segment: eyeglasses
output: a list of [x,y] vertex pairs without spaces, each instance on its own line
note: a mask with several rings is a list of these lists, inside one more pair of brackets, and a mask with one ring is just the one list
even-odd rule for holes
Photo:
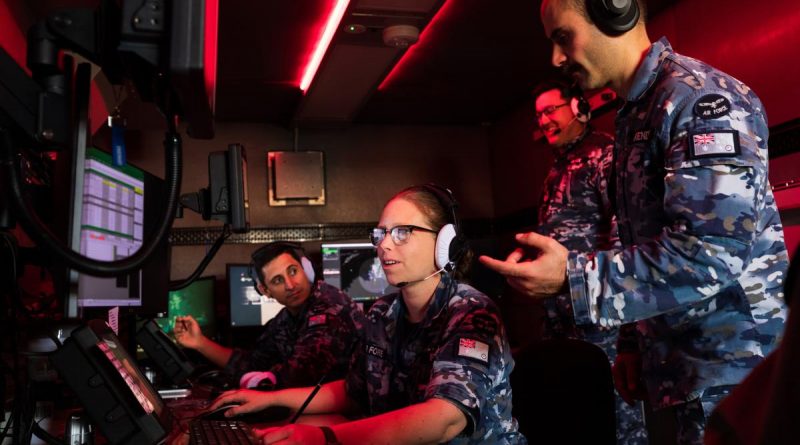
[[561,103],[563,104],[556,105],[552,105],[545,108],[541,111],[537,111],[535,114],[537,120],[541,120],[541,119],[543,115],[547,115],[549,117],[558,109],[569,104],[570,103]]
[[370,230],[370,239],[372,244],[377,247],[382,242],[385,237],[387,232],[389,233],[395,245],[401,245],[407,242],[412,232],[416,230],[432,233],[437,233],[437,231],[413,225],[399,225],[389,229],[377,227]]

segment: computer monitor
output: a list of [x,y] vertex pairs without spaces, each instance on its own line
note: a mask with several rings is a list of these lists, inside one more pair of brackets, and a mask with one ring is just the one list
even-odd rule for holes
[[323,243],[321,247],[322,255],[323,277],[327,283],[339,288],[346,293],[355,301],[368,302],[398,290],[388,283],[375,248],[371,243]]
[[91,320],[86,325],[76,329],[58,350],[51,355],[52,363],[69,387],[74,391],[89,417],[111,445],[158,444],[169,433],[172,423],[172,418],[159,395],[124,348],[122,343],[103,320]]
[[[78,150],[74,164],[74,187],[71,202],[70,244],[73,250],[80,251],[92,258],[108,260],[125,257],[134,253],[142,243],[142,233],[151,233],[160,223],[166,195],[166,186],[164,180],[131,164],[121,168],[113,165],[110,155],[94,147],[84,150]],[[70,298],[68,302],[68,315],[77,318],[77,307],[96,307],[135,306],[138,314],[142,316],[153,316],[167,311],[167,297],[169,282],[170,249],[166,237],[154,252],[143,264],[141,269],[125,276],[113,278],[100,278],[70,270]]]
[[274,317],[284,307],[274,299],[258,294],[254,287],[249,264],[227,264],[227,275],[230,303],[231,327],[261,326]]
[[[122,259],[135,253],[142,246],[144,225],[145,175],[142,170],[128,164],[120,167],[113,164],[110,155],[95,148],[88,148],[83,159],[76,159],[75,173],[76,185],[73,201],[70,241],[73,249],[92,259],[107,261]],[[77,306],[89,307],[141,306],[142,271],[114,278],[102,278],[72,271],[71,281],[77,284]]]
[[172,383],[177,385],[185,383],[190,375],[194,372],[194,365],[169,336],[167,336],[154,320],[147,320],[137,332],[136,336],[136,340],[159,371],[162,378]]
[[215,337],[217,332],[217,324],[214,307],[214,300],[215,278],[211,276],[199,278],[183,289],[169,292],[167,317],[155,319],[159,326],[166,334],[173,333],[176,316],[191,315],[196,319],[204,335],[210,338]]

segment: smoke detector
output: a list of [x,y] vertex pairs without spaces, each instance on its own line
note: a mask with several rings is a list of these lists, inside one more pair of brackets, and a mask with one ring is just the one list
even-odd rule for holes
[[410,25],[392,25],[385,28],[382,33],[382,36],[384,44],[391,47],[400,48],[406,48],[418,41],[420,30],[416,26]]

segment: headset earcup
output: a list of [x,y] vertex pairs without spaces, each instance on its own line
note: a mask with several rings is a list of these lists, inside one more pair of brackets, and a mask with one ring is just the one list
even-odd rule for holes
[[261,283],[256,272],[255,267],[253,263],[251,263],[249,267],[249,273],[253,283],[253,286],[258,295],[263,296],[263,294],[259,288],[261,284]]
[[301,256],[301,264],[304,271],[310,283],[314,284],[315,276],[315,272],[312,264],[310,260],[305,256]]
[[[625,5],[617,7],[613,6],[613,0],[586,0],[586,8],[593,23],[605,34],[611,36],[618,36],[627,32],[635,27],[639,20],[640,12],[637,0],[631,0]],[[612,2],[610,5],[606,2]]]
[[572,112],[575,116],[576,120],[582,123],[586,123],[590,120],[591,114],[590,106],[586,100],[582,98],[577,97],[573,97],[570,101],[570,105]]
[[438,269],[444,269],[448,271],[452,270],[452,265],[453,261],[450,256],[451,246],[457,235],[455,228],[453,224],[447,224],[441,228],[437,235],[435,250],[435,264]]

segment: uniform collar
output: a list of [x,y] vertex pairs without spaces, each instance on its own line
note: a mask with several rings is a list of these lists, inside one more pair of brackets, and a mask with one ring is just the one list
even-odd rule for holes
[[557,159],[564,159],[564,155],[565,155],[581,144],[586,138],[593,130],[592,125],[587,124],[584,129],[582,133],[575,139],[569,143],[562,146],[556,148],[556,153]]
[[629,102],[634,102],[640,99],[650,88],[655,82],[658,75],[661,71],[661,65],[666,58],[674,52],[666,37],[662,37],[657,41],[652,43],[646,55],[642,61],[635,74],[633,83],[626,99]]
[[[424,317],[419,326],[423,329],[427,328],[436,319],[442,314],[447,306],[450,294],[449,290],[452,284],[455,284],[449,274],[443,273],[440,281],[435,290],[431,303],[427,309]],[[398,321],[405,317],[407,310],[403,299],[402,294],[398,293],[386,314],[390,321],[385,326],[386,333],[389,338],[393,337],[395,333]]]

